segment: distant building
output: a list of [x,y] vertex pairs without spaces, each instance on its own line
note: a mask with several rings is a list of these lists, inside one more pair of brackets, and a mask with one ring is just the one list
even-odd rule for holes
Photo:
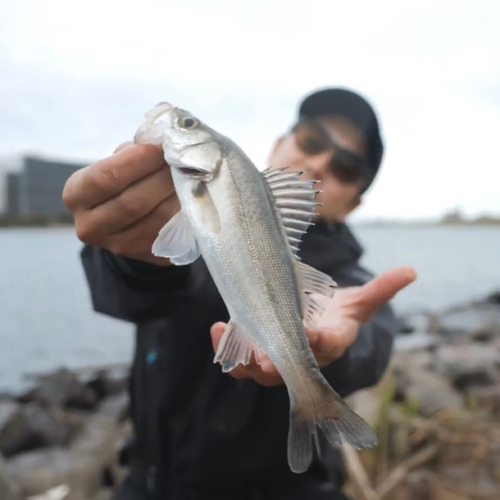
[[8,215],[13,217],[31,215],[50,217],[65,217],[70,215],[62,200],[62,192],[67,179],[76,171],[85,166],[76,164],[46,160],[29,156],[23,158],[20,171],[7,173],[5,181],[6,203],[5,211]]

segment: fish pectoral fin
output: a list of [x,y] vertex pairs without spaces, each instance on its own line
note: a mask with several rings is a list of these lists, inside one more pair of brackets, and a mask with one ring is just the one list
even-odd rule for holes
[[233,321],[229,321],[220,342],[214,359],[214,363],[221,363],[223,372],[228,372],[232,370],[239,364],[247,365],[250,363],[252,352],[255,352],[255,357],[258,364],[264,353],[260,347],[244,333],[242,329]]
[[301,172],[287,171],[287,168],[275,169],[268,168],[262,172],[273,194],[277,209],[285,228],[287,239],[293,253],[298,261],[300,259],[297,254],[302,235],[306,232],[308,227],[313,224],[312,220],[316,217],[315,207],[322,205],[314,201],[316,194],[322,192],[313,188],[314,184],[319,181],[310,180],[308,181],[300,181]]
[[334,289],[337,285],[335,281],[329,276],[302,262],[296,261],[295,267],[302,294],[302,308],[304,325],[309,328],[313,328],[315,324],[315,319],[321,316],[326,306],[317,298],[313,295],[320,295],[329,298],[333,297]]
[[170,258],[171,262],[176,265],[184,265],[194,262],[200,255],[200,250],[191,225],[189,221],[182,210],[171,218],[165,226],[160,231],[152,247],[152,253],[156,256]]

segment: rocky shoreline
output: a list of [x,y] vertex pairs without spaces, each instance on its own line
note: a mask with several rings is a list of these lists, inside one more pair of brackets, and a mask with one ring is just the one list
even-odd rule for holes
[[[416,314],[402,318],[403,324],[389,370],[378,387],[354,394],[348,402],[376,428],[381,444],[377,449],[360,452],[344,449],[351,496],[358,500],[386,500],[405,498],[416,500],[498,500],[500,494],[500,292],[480,301],[433,314]],[[21,394],[0,394],[0,500],[108,500],[127,472],[125,465],[119,463],[120,451],[131,432],[128,410],[127,386],[130,367],[126,364],[73,371],[62,369],[49,374],[32,375],[32,388]]]
[[401,335],[396,341],[396,349],[385,377],[376,388],[353,395],[351,404],[376,429],[380,443],[379,448],[359,452],[349,449],[345,450],[346,465],[349,472],[349,485],[353,497],[357,500],[485,500],[500,500],[500,293],[495,293],[483,300],[449,309],[438,314],[419,314],[406,318],[408,335]]
[[127,388],[129,367],[125,365],[73,371],[62,369],[46,375],[34,375],[32,388],[21,395],[0,394],[0,500],[109,500],[115,486],[121,482],[126,471],[118,462],[119,451],[130,433],[130,423],[128,419],[128,401]]

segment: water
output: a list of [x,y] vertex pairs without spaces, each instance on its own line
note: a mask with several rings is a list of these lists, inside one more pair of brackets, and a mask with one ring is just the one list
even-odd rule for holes
[[[76,367],[131,360],[133,347],[133,325],[93,312],[90,297],[79,258],[80,243],[71,229],[0,229],[0,347],[0,391],[22,388],[23,373],[49,370],[62,366]],[[395,298],[393,302],[399,313],[423,309],[438,309],[483,296],[500,288],[500,227],[382,227],[356,226],[354,231],[367,250],[363,260],[366,266],[377,273],[398,265],[410,265],[415,267],[420,275],[418,281]]]

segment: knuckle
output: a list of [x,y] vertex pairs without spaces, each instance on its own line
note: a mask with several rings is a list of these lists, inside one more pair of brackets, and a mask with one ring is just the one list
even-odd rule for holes
[[90,183],[100,192],[105,193],[109,192],[113,192],[116,187],[119,177],[118,170],[111,168],[95,168],[91,174]]
[[79,218],[75,218],[75,228],[76,234],[79,240],[86,244],[93,244],[97,242],[98,238],[94,226],[85,221],[83,221]]
[[117,198],[117,209],[119,214],[126,219],[132,219],[143,214],[148,210],[150,201],[147,196],[140,197],[135,195],[128,195],[125,193]]

